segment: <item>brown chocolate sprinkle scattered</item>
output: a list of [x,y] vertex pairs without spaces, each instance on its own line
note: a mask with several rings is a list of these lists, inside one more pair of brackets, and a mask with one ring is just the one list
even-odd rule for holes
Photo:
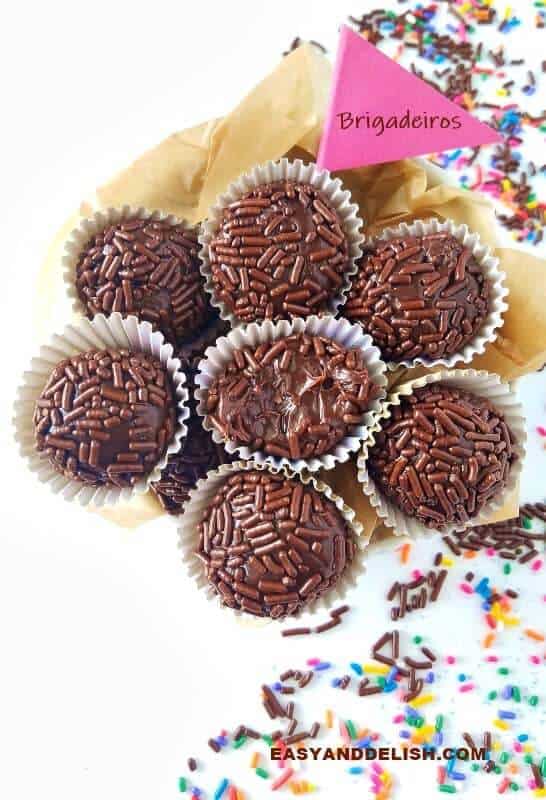
[[533,532],[525,526],[527,520],[537,519],[546,522],[546,503],[541,503],[523,505],[520,509],[519,516],[496,523],[473,527],[461,532],[456,532],[444,537],[444,541],[454,555],[460,556],[464,550],[470,550],[477,551],[486,548],[495,550],[500,557],[509,560],[517,560],[521,563],[526,563],[531,560],[544,550],[546,542],[546,533]]
[[429,602],[435,602],[438,598],[447,576],[447,570],[443,569],[439,571],[431,570],[425,575],[406,583],[400,583],[396,581],[392,584],[387,594],[387,600],[392,601],[398,593],[398,604],[391,609],[391,620],[402,619],[406,614],[418,609],[423,609]]
[[[299,37],[295,37],[292,41],[288,49],[283,52],[283,56],[288,55],[302,45],[306,43],[306,40],[303,40]],[[320,43],[314,40],[308,40],[308,43],[315,47],[323,53],[327,53],[326,47]]]
[[349,245],[338,215],[322,192],[307,184],[283,180],[257,187],[223,210],[218,232],[210,245],[211,269],[215,298],[226,306],[230,312],[243,322],[267,319],[276,320],[293,316],[304,317],[326,310],[332,297],[339,295],[344,283],[344,276],[349,264]]
[[392,361],[412,360],[417,357],[430,361],[459,352],[478,332],[488,314],[490,289],[489,284],[471,251],[450,234],[435,233],[423,236],[410,236],[377,242],[366,249],[361,260],[358,276],[353,284],[342,312],[349,320],[360,323],[364,330],[371,335],[385,359]]
[[319,625],[315,628],[315,632],[320,634],[321,633],[328,631],[341,624],[341,617],[337,617],[329,620]]
[[287,717],[286,709],[281,705],[272,689],[265,684],[262,687],[262,694],[263,704],[272,719]]
[[540,769],[538,765],[534,762],[530,765],[532,771],[536,789],[540,789],[544,788],[544,778]]
[[199,526],[199,544],[197,555],[205,565],[208,580],[225,605],[259,616],[278,618],[293,614],[322,595],[337,582],[355,554],[355,542],[346,522],[334,504],[319,492],[295,479],[289,479],[266,472],[251,470],[234,473],[228,477],[211,500]]
[[[295,693],[306,686],[316,674],[311,670],[287,669],[280,676],[280,682],[272,685],[262,684],[261,689],[261,702],[271,720],[279,720],[275,724],[280,726],[269,734],[274,743],[288,745],[295,744],[308,738],[315,739],[321,731],[321,724],[317,721],[308,728],[298,730],[300,723],[295,715],[295,702],[291,699],[285,705],[282,695],[286,694],[288,689]],[[400,656],[400,636],[396,629],[382,635],[372,647],[372,656],[375,660],[394,666],[399,676],[407,681],[406,691],[403,697],[404,703],[418,696],[424,687],[424,680],[418,676],[421,671],[430,669],[437,658],[427,647],[421,647],[421,652],[427,659]],[[359,681],[356,691],[359,696],[364,697],[381,693],[384,689],[378,684],[371,684],[369,677],[364,677]],[[260,734],[240,724],[233,733],[231,738],[236,741],[245,736],[259,739]],[[335,681],[336,687],[344,691],[351,686],[352,679],[351,675],[345,675]],[[217,741],[213,740],[208,745],[216,744],[221,748]],[[385,654],[387,648],[390,655]]]
[[223,439],[273,456],[294,459],[306,458],[327,453],[356,425],[361,424],[362,416],[373,400],[381,394],[381,389],[371,381],[361,352],[358,348],[348,349],[325,337],[295,334],[288,337],[260,345],[254,349],[248,348],[234,351],[232,360],[217,376],[208,389],[206,401],[207,422],[219,432]]
[[106,485],[128,488],[149,474],[164,455],[174,435],[176,416],[171,381],[159,361],[148,355],[121,350],[91,350],[60,362],[52,372],[36,403],[34,417],[36,448],[56,470],[67,477],[93,486]]
[[284,739],[284,744],[288,746],[301,742],[305,739],[310,737],[310,731],[302,731],[298,733],[289,736]]
[[347,613],[350,609],[351,608],[347,605],[343,605],[334,609],[329,612],[331,617],[338,617],[343,615]]
[[308,635],[312,633],[313,629],[306,627],[298,627],[300,628],[295,628],[283,630],[281,635],[284,637],[290,637],[302,635]]
[[203,429],[202,418],[197,414],[195,401],[193,396],[195,376],[199,357],[191,359],[181,359],[181,368],[185,373],[190,393],[190,416],[186,421],[188,432],[182,443],[179,451],[169,457],[167,465],[162,471],[160,480],[151,484],[151,488],[165,511],[176,516],[182,513],[190,492],[195,486],[198,480],[205,477],[208,471],[216,468],[222,464],[231,462],[234,458],[220,445],[215,443],[210,432]]
[[[416,698],[422,691],[424,684],[424,680],[417,677],[417,673],[422,670],[429,670],[437,658],[428,647],[422,647],[421,651],[426,657],[427,661],[418,661],[406,655],[402,659],[403,664],[399,664],[400,654],[400,640],[398,630],[385,632],[375,643],[372,647],[372,656],[375,660],[397,669],[398,674],[407,679],[407,691],[403,697],[403,702],[408,702]],[[368,686],[369,678],[364,678],[361,682],[359,688],[359,696],[367,696],[382,691],[381,686]],[[386,647],[389,651],[389,655],[383,652]]]
[[368,458],[368,468],[380,491],[406,514],[417,519],[426,527],[440,529],[453,522],[465,522],[478,514],[506,486],[509,470],[518,456],[514,450],[515,440],[502,415],[488,400],[442,383],[436,383],[417,389],[408,397],[402,397],[400,406],[393,406],[391,416],[377,436]]
[[[286,693],[286,689],[290,688],[292,692],[296,692],[296,687],[279,686],[277,683],[273,688],[264,684],[261,688],[262,704],[271,719],[286,719],[286,732],[277,729],[270,734],[270,738],[275,741],[280,740],[286,745],[294,744],[308,738],[316,739],[321,729],[320,722],[314,722],[308,730],[297,731],[299,721],[294,717],[295,703],[291,700],[284,707],[274,692]],[[284,672],[281,676],[281,681],[292,680],[300,690],[309,684],[314,675],[313,671],[303,672],[291,669]],[[345,685],[341,688],[347,688],[351,680],[350,676],[345,676],[342,680]],[[243,735],[250,735],[249,730],[243,726]],[[255,738],[260,738],[259,733]],[[234,739],[239,738],[234,735]]]
[[[475,184],[469,186],[501,196],[509,213],[497,213],[497,219],[519,240],[538,245],[542,243],[546,220],[544,202],[532,203],[534,190],[526,175],[533,174],[532,164],[516,149],[522,144],[525,131],[532,127],[538,128],[545,119],[545,113],[533,114],[529,105],[516,104],[503,97],[502,104],[480,101],[478,83],[483,79],[486,60],[491,60],[494,67],[501,70],[508,64],[524,64],[524,59],[508,59],[503,45],[490,49],[485,46],[478,26],[492,24],[499,18],[498,11],[482,2],[463,15],[451,1],[432,5],[417,10],[414,5],[398,14],[382,7],[368,11],[358,17],[350,17],[350,22],[373,44],[390,40],[398,47],[415,52],[424,66],[442,60],[441,68],[431,71],[426,67],[426,75],[413,63],[409,66],[413,73],[471,113],[475,113],[477,109],[491,109],[489,119],[480,113],[481,118],[503,137],[503,144],[495,147],[490,160],[481,159],[487,170],[477,169]],[[475,42],[468,36],[454,36],[449,27],[436,24],[435,17],[443,5],[457,20],[457,27],[474,32]],[[465,154],[466,164],[460,182],[466,187],[467,167],[474,162],[479,151],[485,148],[474,148],[469,160]],[[451,159],[448,154],[440,153],[433,158],[434,162],[443,167],[450,166]],[[534,95],[534,87],[529,76],[528,86],[521,87],[525,94]],[[507,32],[512,22],[503,18],[498,28]],[[543,26],[544,20],[537,14],[537,25]]]
[[285,629],[280,633],[284,637],[290,637],[302,635],[308,635],[312,633],[322,633],[332,629],[341,623],[343,615],[349,610],[349,606],[345,605],[329,611],[330,619],[318,625],[314,628],[306,627],[293,628],[289,629]]
[[365,678],[360,681],[358,689],[358,694],[363,697],[368,696],[382,692],[381,686],[377,685],[369,685],[370,683],[368,678]]
[[462,738],[469,748],[474,750],[478,749],[476,743],[472,737],[469,732],[463,732],[462,734]]
[[90,318],[99,313],[119,312],[125,315],[134,314],[163,332],[166,338],[175,345],[194,336],[210,319],[211,311],[205,291],[198,255],[197,231],[180,224],[135,217],[110,225],[103,231],[94,235],[82,250],[76,269],[76,288]]

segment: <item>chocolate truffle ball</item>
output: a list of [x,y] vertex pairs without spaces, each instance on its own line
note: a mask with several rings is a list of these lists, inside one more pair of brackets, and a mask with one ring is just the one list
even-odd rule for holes
[[478,333],[489,313],[490,301],[490,284],[471,251],[449,233],[434,233],[422,236],[407,236],[385,241],[379,240],[365,250],[361,260],[358,275],[354,281],[342,313],[349,320],[360,323],[365,331],[371,335],[385,359],[394,362],[420,358],[425,361],[431,361],[460,352]]
[[178,452],[169,456],[168,463],[162,471],[160,480],[151,484],[151,488],[166,512],[177,516],[182,513],[190,492],[196,485],[198,480],[205,477],[208,471],[216,468],[222,464],[231,462],[234,458],[220,445],[215,443],[210,432],[203,428],[203,419],[197,414],[195,400],[193,396],[195,385],[194,381],[200,356],[189,359],[182,359],[181,367],[185,374],[190,393],[190,415],[186,422],[188,431]]
[[486,399],[441,383],[434,383],[418,389],[410,396],[401,398],[401,406],[391,406],[391,413],[369,453],[367,467],[380,492],[405,513],[430,528],[441,529],[452,523],[464,523],[478,514],[490,501],[501,493],[506,485],[509,471],[518,456],[514,451],[515,440],[501,413]]
[[299,481],[256,470],[237,472],[227,478],[207,507],[199,527],[199,545],[197,554],[204,563],[208,580],[225,605],[259,616],[278,618],[295,613],[335,585],[354,556],[356,544],[347,523],[333,502],[310,486],[305,486]]
[[382,390],[370,379],[362,352],[356,348],[348,349],[325,337],[295,334],[288,337],[261,344],[256,349],[246,348],[234,351],[232,360],[216,377],[208,388],[206,402],[207,420],[221,435],[223,439],[273,456],[297,459],[321,455],[330,451],[354,426],[362,423],[362,415]]
[[58,472],[71,479],[95,486],[129,487],[148,475],[164,455],[173,437],[176,422],[175,403],[170,378],[158,360],[148,355],[126,351],[91,350],[60,362],[52,372],[36,403],[34,418],[36,448]]
[[114,223],[92,237],[83,248],[76,265],[76,288],[89,317],[93,318],[98,313],[120,312],[124,315],[135,314],[140,320],[148,321],[174,345],[192,338],[209,322],[211,312],[200,271],[199,248],[196,231],[167,221],[133,218]]
[[340,218],[324,194],[308,184],[282,180],[255,188],[223,210],[217,232],[210,245],[210,259],[215,298],[223,303],[234,316],[244,322],[266,319],[277,320],[293,316],[306,316],[324,311],[332,298],[340,293],[344,283],[344,275],[350,265],[349,246]]

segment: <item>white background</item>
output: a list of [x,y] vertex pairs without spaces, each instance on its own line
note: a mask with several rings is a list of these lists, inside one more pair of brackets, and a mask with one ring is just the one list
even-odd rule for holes
[[[69,317],[50,319],[47,333],[33,322],[34,280],[51,238],[70,213],[103,181],[170,133],[226,112],[273,67],[294,36],[318,39],[334,50],[337,26],[349,14],[364,11],[365,2],[251,2],[93,2],[56,2],[11,5],[3,11],[0,68],[2,79],[2,294],[2,508],[0,549],[0,797],[10,800],[98,800],[169,800],[177,797],[177,782],[189,754],[205,755],[211,767],[198,779],[210,792],[221,775],[237,776],[251,798],[267,797],[265,786],[247,770],[249,751],[219,762],[204,746],[207,738],[244,720],[271,729],[258,710],[260,682],[316,653],[337,662],[342,675],[348,660],[366,660],[370,642],[388,625],[383,594],[399,568],[392,552],[372,555],[367,578],[350,599],[357,607],[347,625],[320,640],[282,640],[276,627],[243,626],[205,602],[188,581],[178,560],[175,529],[167,518],[133,532],[124,531],[53,496],[29,474],[15,452],[9,422],[18,376],[49,332],[62,329]],[[456,598],[411,623],[439,653],[451,646],[466,654],[465,669],[477,669],[481,631],[473,598],[460,609],[455,576],[448,591]],[[367,778],[351,779],[340,765],[309,774],[321,784],[324,798],[368,796]],[[388,721],[397,703],[380,700],[364,707],[347,695],[347,715],[380,729],[394,743]],[[526,500],[544,500],[546,457],[534,434],[522,491]],[[512,584],[526,591],[524,614],[536,627],[545,620],[538,604],[545,578],[520,569]],[[530,428],[546,419],[546,375],[524,381]],[[463,727],[481,730],[486,723],[473,698],[459,706]],[[506,635],[508,660],[527,659],[529,644],[512,632]],[[437,795],[432,771],[418,764],[421,797]],[[458,699],[454,677],[446,671],[442,710]],[[435,544],[423,544],[413,566],[428,566]],[[540,40],[525,31],[525,54],[541,52]],[[398,797],[407,798],[408,772],[398,770]],[[327,700],[315,692],[319,715],[326,704],[339,708],[339,693]],[[546,747],[543,720],[537,713],[531,721]],[[481,796],[495,796],[494,779]],[[493,576],[496,567],[484,562],[483,569]],[[526,681],[538,685],[537,670]]]

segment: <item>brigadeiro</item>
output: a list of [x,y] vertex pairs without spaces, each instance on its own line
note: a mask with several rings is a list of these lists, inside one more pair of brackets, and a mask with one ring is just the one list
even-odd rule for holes
[[224,604],[229,607],[263,617],[279,618],[296,613],[322,595],[339,581],[355,556],[356,544],[347,522],[334,503],[311,485],[259,470],[234,472],[226,478],[208,504],[199,524],[199,543],[196,554],[205,565],[207,579]]
[[75,282],[76,293],[91,320],[98,313],[120,312],[123,316],[134,314],[142,321],[148,321],[175,346],[195,338],[212,320],[213,316],[204,287],[204,280],[200,272],[199,248],[196,229],[173,217],[163,217],[158,213],[122,209],[98,214],[75,231],[67,245],[66,265],[68,270],[67,278]]
[[333,180],[328,173],[300,161],[290,162],[283,160],[258,167],[234,183],[211,210],[200,237],[208,290],[225,318],[230,317],[235,323],[303,317],[329,310],[333,312],[342,301],[350,283],[350,277],[356,270],[356,259],[361,253],[361,223],[356,205],[350,203],[350,193],[342,188],[339,179]]
[[174,434],[176,418],[176,405],[170,378],[158,360],[146,354],[102,349],[88,351],[63,360],[55,367],[35,404],[34,422],[36,450],[60,473],[66,477],[93,486],[130,487],[149,474],[165,454]]
[[409,362],[418,359],[425,363],[457,354],[476,337],[483,327],[491,309],[491,283],[471,249],[449,232],[439,231],[418,235],[407,235],[377,240],[364,248],[358,274],[354,281],[342,312],[349,320],[360,323],[380,349],[384,359],[391,362]]
[[190,399],[189,404],[190,416],[186,421],[187,433],[178,452],[169,456],[167,465],[162,469],[160,480],[151,483],[151,489],[166,512],[175,515],[182,514],[190,492],[196,485],[198,480],[205,477],[208,471],[216,468],[221,464],[230,463],[233,459],[223,446],[214,442],[211,433],[203,428],[203,419],[197,414],[195,401],[193,396],[195,376],[199,360],[198,356],[189,359],[181,358],[181,369],[185,374],[190,390]]
[[216,375],[208,387],[203,404],[207,426],[216,429],[224,441],[275,457],[296,460],[327,454],[356,426],[362,424],[362,416],[382,393],[381,387],[372,381],[366,365],[366,358],[360,348],[347,348],[325,336],[297,333],[252,347],[244,347],[232,350],[232,358]]
[[429,528],[441,529],[451,524],[461,524],[478,515],[485,506],[504,491],[511,468],[517,459],[515,438],[505,421],[503,413],[487,399],[439,382],[415,389],[412,395],[400,397],[400,406],[393,405],[369,452],[366,467],[380,493],[405,513]]

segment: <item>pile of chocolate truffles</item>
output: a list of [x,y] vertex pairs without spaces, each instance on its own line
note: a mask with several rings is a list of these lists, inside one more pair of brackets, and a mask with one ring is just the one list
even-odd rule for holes
[[[264,181],[217,210],[215,225],[201,262],[199,230],[173,218],[132,212],[103,225],[81,247],[74,264],[74,288],[88,318],[117,312],[151,324],[175,348],[190,391],[188,433],[150,487],[166,512],[181,516],[195,484],[219,466],[233,461],[238,450],[296,464],[332,453],[357,430],[383,392],[370,376],[365,348],[344,346],[333,338],[301,331],[259,340],[260,344],[233,346],[230,357],[208,383],[197,412],[196,377],[205,348],[233,326],[338,313],[367,332],[386,362],[427,363],[459,353],[478,336],[491,310],[491,284],[471,250],[447,232],[399,236],[367,242],[355,267],[350,233],[328,193],[301,179]],[[250,466],[216,476],[215,491],[200,517],[196,550],[212,589],[226,606],[255,615],[277,618],[296,613],[337,584],[356,557],[355,533],[333,500],[295,474]],[[34,421],[36,449],[64,477],[94,487],[134,487],[164,462],[177,428],[177,403],[169,371],[154,357],[126,350],[95,349],[65,359],[54,368],[35,405]],[[408,517],[436,530],[470,520],[503,491],[516,456],[514,436],[502,415],[488,400],[440,382],[417,389],[392,408],[369,452],[367,467],[380,495]]]

